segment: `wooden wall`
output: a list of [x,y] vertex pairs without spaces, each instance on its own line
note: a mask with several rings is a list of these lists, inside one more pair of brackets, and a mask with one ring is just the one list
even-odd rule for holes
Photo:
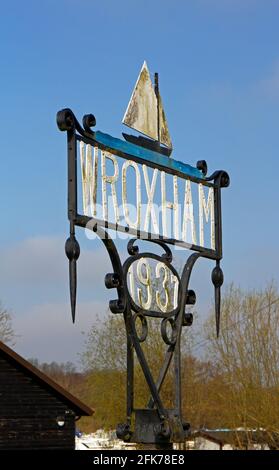
[[[53,392],[30,376],[11,360],[4,358],[0,356],[0,449],[21,449],[25,448],[34,449],[74,449],[75,443],[75,415]],[[66,416],[65,424],[62,428],[57,425],[56,418],[59,416]]]

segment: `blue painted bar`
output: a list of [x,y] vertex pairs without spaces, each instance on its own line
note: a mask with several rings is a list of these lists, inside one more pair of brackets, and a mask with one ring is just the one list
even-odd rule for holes
[[186,176],[188,176],[200,179],[205,179],[205,178],[202,172],[196,168],[192,166],[163,155],[159,153],[145,148],[137,145],[111,136],[100,131],[96,131],[94,134],[94,140],[98,143],[110,148],[141,159],[147,162],[147,164],[151,162],[156,165],[159,165],[168,169],[181,172]]

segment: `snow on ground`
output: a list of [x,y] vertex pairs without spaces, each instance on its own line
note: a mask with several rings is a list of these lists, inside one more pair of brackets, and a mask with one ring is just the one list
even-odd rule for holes
[[88,434],[82,434],[76,437],[76,450],[121,450],[136,449],[136,445],[132,443],[125,443],[117,438],[115,431],[109,431],[107,432],[101,429],[94,433]]

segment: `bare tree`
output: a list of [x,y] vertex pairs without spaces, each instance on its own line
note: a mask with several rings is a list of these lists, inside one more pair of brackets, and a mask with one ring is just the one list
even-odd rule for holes
[[220,405],[225,414],[224,420],[235,427],[254,428],[261,427],[271,432],[278,430],[279,412],[279,399],[278,395],[279,377],[279,293],[272,284],[265,289],[261,291],[244,292],[231,284],[223,300],[220,338],[218,340],[215,335],[213,312],[206,325],[207,352],[210,360],[214,363],[228,386],[226,393],[222,394],[222,390],[216,389]]
[[15,343],[15,341],[16,335],[13,328],[12,322],[12,318],[11,313],[0,304],[0,341],[4,342],[5,343],[9,343],[12,347]]

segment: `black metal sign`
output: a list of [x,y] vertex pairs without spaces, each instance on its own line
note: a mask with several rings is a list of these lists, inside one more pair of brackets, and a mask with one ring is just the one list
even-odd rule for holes
[[[215,307],[217,335],[220,323],[220,290],[224,279],[220,264],[222,253],[221,189],[229,185],[229,175],[224,171],[217,171],[208,177],[206,161],[199,161],[196,168],[172,159],[160,152],[92,130],[96,123],[94,115],[84,115],[82,127],[70,109],[63,109],[57,113],[57,123],[60,130],[67,132],[68,157],[68,216],[70,223],[70,234],[65,247],[69,263],[72,318],[75,320],[77,279],[76,264],[81,250],[75,236],[75,226],[91,229],[99,236],[106,248],[112,264],[112,272],[106,275],[105,284],[108,289],[117,289],[117,298],[109,303],[111,312],[123,314],[127,336],[127,415],[125,423],[118,426],[117,436],[125,441],[152,443],[182,442],[189,431],[189,426],[182,417],[181,402],[181,363],[180,341],[182,328],[192,323],[192,315],[186,313],[188,305],[193,305],[196,300],[195,292],[188,288],[193,266],[200,257],[215,260],[216,264],[212,272],[212,280],[215,290]],[[161,335],[166,347],[165,359],[158,376],[154,379],[141,346],[148,336],[148,317],[161,318]],[[150,391],[150,399],[145,409],[134,409],[134,352],[140,364]],[[159,394],[172,361],[174,362],[174,382],[175,397],[173,409],[166,409]],[[191,251],[180,276],[173,265],[172,249],[177,244]],[[123,264],[111,235],[111,229],[129,235],[127,246],[128,257]],[[140,251],[141,240],[147,241],[152,251]],[[141,323],[141,333],[137,332],[136,321]],[[161,254],[154,254],[155,245],[161,250]],[[160,288],[151,285],[154,279],[158,281]],[[160,199],[157,212],[153,207]],[[169,210],[171,218],[166,217]],[[134,208],[133,215],[131,209],[132,204]],[[196,190],[196,206],[194,200]]]

